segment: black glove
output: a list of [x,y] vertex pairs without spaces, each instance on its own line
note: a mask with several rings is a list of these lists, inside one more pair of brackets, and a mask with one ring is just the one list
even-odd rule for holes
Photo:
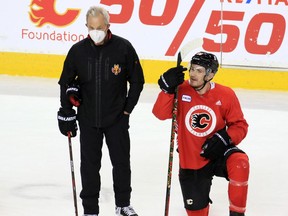
[[59,129],[62,134],[66,136],[68,136],[68,132],[70,133],[71,137],[75,137],[77,134],[77,129],[78,131],[76,120],[76,114],[75,110],[71,109],[68,109],[60,108],[57,114],[58,114],[57,119],[58,117],[58,123]]
[[174,94],[175,93],[175,89],[176,87],[184,82],[184,74],[183,72],[187,70],[187,68],[183,68],[183,66],[179,66],[177,67],[171,68],[168,70],[162,75],[160,77],[158,81],[159,87],[165,92],[170,94]]
[[74,81],[69,85],[68,86],[66,92],[67,97],[68,95],[69,101],[72,102],[70,103],[76,107],[80,106],[82,98],[81,100],[80,87],[80,86],[77,81],[76,79],[75,81]]
[[231,143],[229,135],[227,133],[225,127],[224,129],[217,131],[211,138],[207,139],[205,143],[202,146],[202,151],[200,154],[201,156],[211,160],[217,159],[218,158],[224,156],[225,151],[231,146]]

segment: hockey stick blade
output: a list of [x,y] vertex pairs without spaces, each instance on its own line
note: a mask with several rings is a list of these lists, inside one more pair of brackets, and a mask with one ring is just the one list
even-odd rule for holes
[[197,38],[195,39],[190,41],[185,44],[180,50],[177,57],[177,66],[181,66],[179,65],[181,64],[183,59],[193,50],[197,48],[202,47],[203,43],[203,39],[201,38]]

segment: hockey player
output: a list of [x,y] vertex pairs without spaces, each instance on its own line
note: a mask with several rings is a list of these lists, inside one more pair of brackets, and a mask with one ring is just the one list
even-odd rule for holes
[[112,33],[109,28],[109,13],[102,7],[93,6],[87,11],[86,18],[86,25],[89,33],[88,37],[77,43],[71,47],[65,60],[63,70],[59,82],[61,89],[61,107],[58,112],[59,129],[66,137],[69,132],[73,138],[77,134],[76,114],[72,106],[78,106],[77,118],[80,129],[81,171],[82,189],[80,194],[84,211],[84,216],[97,216],[99,213],[99,195],[101,186],[100,173],[103,141],[104,137],[108,147],[110,159],[113,167],[113,187],[115,196],[116,216],[138,216],[130,204],[131,186],[130,149],[129,126],[129,116],[137,103],[144,84],[144,78],[142,68],[135,50],[129,41]]
[[232,89],[211,81],[217,72],[219,65],[218,61],[215,55],[207,52],[199,52],[191,58],[189,69],[189,80],[184,81],[184,71],[188,69],[181,66],[170,69],[162,75],[158,81],[159,86],[162,90],[159,94],[152,111],[155,116],[161,120],[172,118],[172,113],[175,90],[178,86],[177,126],[176,129],[180,164],[179,177],[185,208],[188,216],[207,216],[209,212],[209,203],[213,203],[209,196],[213,176],[224,177],[229,181],[228,187],[229,205],[230,216],[244,216],[246,208],[249,170],[249,161],[247,155],[236,146],[245,138],[248,129],[248,125],[244,117],[237,97]]

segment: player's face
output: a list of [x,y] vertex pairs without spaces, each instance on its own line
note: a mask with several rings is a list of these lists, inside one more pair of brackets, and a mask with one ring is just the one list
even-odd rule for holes
[[206,69],[200,65],[192,64],[189,71],[190,80],[190,84],[193,88],[197,88],[201,87],[204,83],[204,79],[206,74]]

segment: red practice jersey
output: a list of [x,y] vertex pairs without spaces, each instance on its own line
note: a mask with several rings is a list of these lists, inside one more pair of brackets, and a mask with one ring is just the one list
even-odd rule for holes
[[[245,119],[237,96],[231,88],[211,82],[211,89],[203,95],[199,95],[196,90],[189,85],[189,79],[182,84],[178,88],[177,123],[177,137],[180,162],[180,167],[184,169],[198,169],[207,164],[210,161],[200,156],[201,148],[207,138],[211,137],[216,132],[227,126],[227,132],[231,139],[233,144],[237,145],[245,138],[248,129],[248,125]],[[152,111],[155,116],[161,120],[172,118],[174,95],[165,93],[162,90],[159,94]]]

